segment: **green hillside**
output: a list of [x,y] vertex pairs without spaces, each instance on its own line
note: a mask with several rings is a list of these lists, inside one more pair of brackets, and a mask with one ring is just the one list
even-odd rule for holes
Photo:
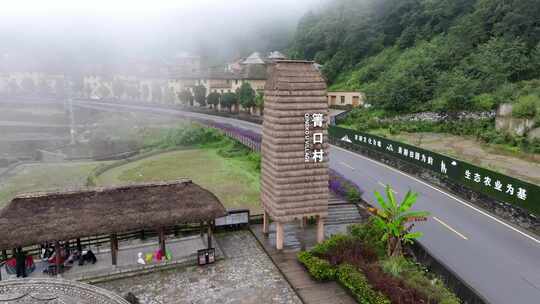
[[500,102],[514,102],[519,104],[514,111],[515,116],[540,118],[540,0],[335,0],[318,11],[308,13],[300,20],[295,38],[289,52],[293,58],[312,59],[323,64],[323,72],[331,84],[330,90],[360,90],[365,93],[370,104],[388,114],[416,112],[430,110],[445,112],[494,109]]

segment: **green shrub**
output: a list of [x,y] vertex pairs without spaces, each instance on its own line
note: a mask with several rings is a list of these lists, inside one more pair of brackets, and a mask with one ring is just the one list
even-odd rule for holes
[[411,263],[403,257],[399,256],[400,257],[391,257],[380,262],[383,271],[395,277],[400,277],[401,273],[411,268]]
[[207,128],[194,124],[183,124],[179,126],[165,131],[162,131],[157,134],[148,134],[145,140],[145,148],[171,148],[183,146],[204,145],[213,142],[217,142],[223,139],[223,135],[215,129]]
[[351,237],[346,235],[340,234],[335,234],[330,237],[323,242],[316,245],[311,249],[311,253],[315,255],[316,256],[323,256],[329,252],[330,251],[334,249],[349,243],[352,239]]
[[484,94],[478,95],[474,97],[473,98],[473,104],[475,109],[482,111],[488,111],[494,109],[497,102],[495,98],[492,94],[488,94],[486,93]]
[[512,117],[523,118],[532,118],[536,115],[539,110],[540,106],[540,98],[535,95],[526,95],[528,96],[523,96],[518,99],[517,103],[513,104],[512,113]]
[[409,267],[400,273],[400,278],[403,279],[406,285],[417,290],[427,297],[428,299],[433,300],[437,303],[442,304],[459,304],[460,302],[459,298],[445,286],[444,282],[440,278],[432,276],[430,277],[426,271],[418,267]]
[[347,188],[346,195],[347,201],[351,203],[357,203],[360,199],[361,195],[359,191],[356,187],[348,186]]
[[327,261],[323,259],[313,256],[310,252],[302,251],[297,254],[298,259],[308,270],[308,271],[313,278],[318,281],[325,281],[334,280],[336,277],[336,272],[337,272],[336,268]]
[[343,264],[338,268],[337,277],[338,281],[352,293],[354,297],[359,303],[366,304],[391,304],[390,300],[385,296],[379,292],[372,289],[363,273],[360,272],[351,265],[347,264]]
[[386,256],[386,242],[382,240],[384,233],[382,229],[372,223],[372,219],[368,223],[351,225],[349,229],[352,236],[361,240],[364,244],[368,246],[376,252],[379,257],[383,257]]

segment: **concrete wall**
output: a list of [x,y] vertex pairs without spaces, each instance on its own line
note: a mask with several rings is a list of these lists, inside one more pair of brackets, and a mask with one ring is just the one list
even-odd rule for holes
[[516,118],[512,117],[512,108],[513,108],[511,104],[501,104],[498,109],[495,124],[497,130],[515,135],[524,136],[534,127],[535,123],[534,119]]

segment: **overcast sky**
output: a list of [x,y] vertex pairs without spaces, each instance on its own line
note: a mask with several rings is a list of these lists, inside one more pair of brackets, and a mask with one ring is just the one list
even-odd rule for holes
[[299,18],[310,9],[318,7],[326,0],[270,0],[266,1],[252,0],[116,0],[15,0],[3,2],[0,12],[0,53],[47,54],[87,54],[89,58],[97,58],[129,56],[167,56],[179,51],[206,52],[211,56],[231,57],[247,49],[267,48],[271,45],[284,46],[283,34],[293,32]]

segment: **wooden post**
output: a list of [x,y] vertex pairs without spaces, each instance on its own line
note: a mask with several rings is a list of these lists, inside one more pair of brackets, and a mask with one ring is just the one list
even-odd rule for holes
[[200,221],[200,236],[201,238],[204,237],[204,221]]
[[322,216],[317,216],[317,243],[320,243],[324,241],[324,218],[320,217]]
[[213,223],[212,221],[208,221],[207,232],[207,248],[210,249],[212,248],[212,236],[213,238],[212,223]]
[[162,253],[164,256],[166,253],[165,236],[165,231],[163,227],[160,227],[158,231],[159,246]]
[[142,230],[141,228],[140,234],[140,238],[141,240],[145,240],[146,238],[144,227]]
[[300,239],[301,249],[302,251],[306,250],[306,233],[305,229],[307,225],[306,224],[306,217],[303,216],[300,220]]
[[55,260],[56,272],[56,276],[60,276],[61,266],[60,259],[60,255],[61,247],[59,241],[55,241]]
[[111,254],[112,265],[115,266],[117,266],[118,248],[118,242],[117,235],[115,234],[111,234],[110,236]]
[[82,247],[81,240],[82,239],[78,238],[76,240],[76,246],[79,253],[82,253]]
[[264,211],[263,216],[263,235],[267,237],[269,233],[269,216],[267,211]]
[[283,223],[279,222],[275,222],[276,230],[276,249],[281,250],[283,249],[284,241],[284,230]]

